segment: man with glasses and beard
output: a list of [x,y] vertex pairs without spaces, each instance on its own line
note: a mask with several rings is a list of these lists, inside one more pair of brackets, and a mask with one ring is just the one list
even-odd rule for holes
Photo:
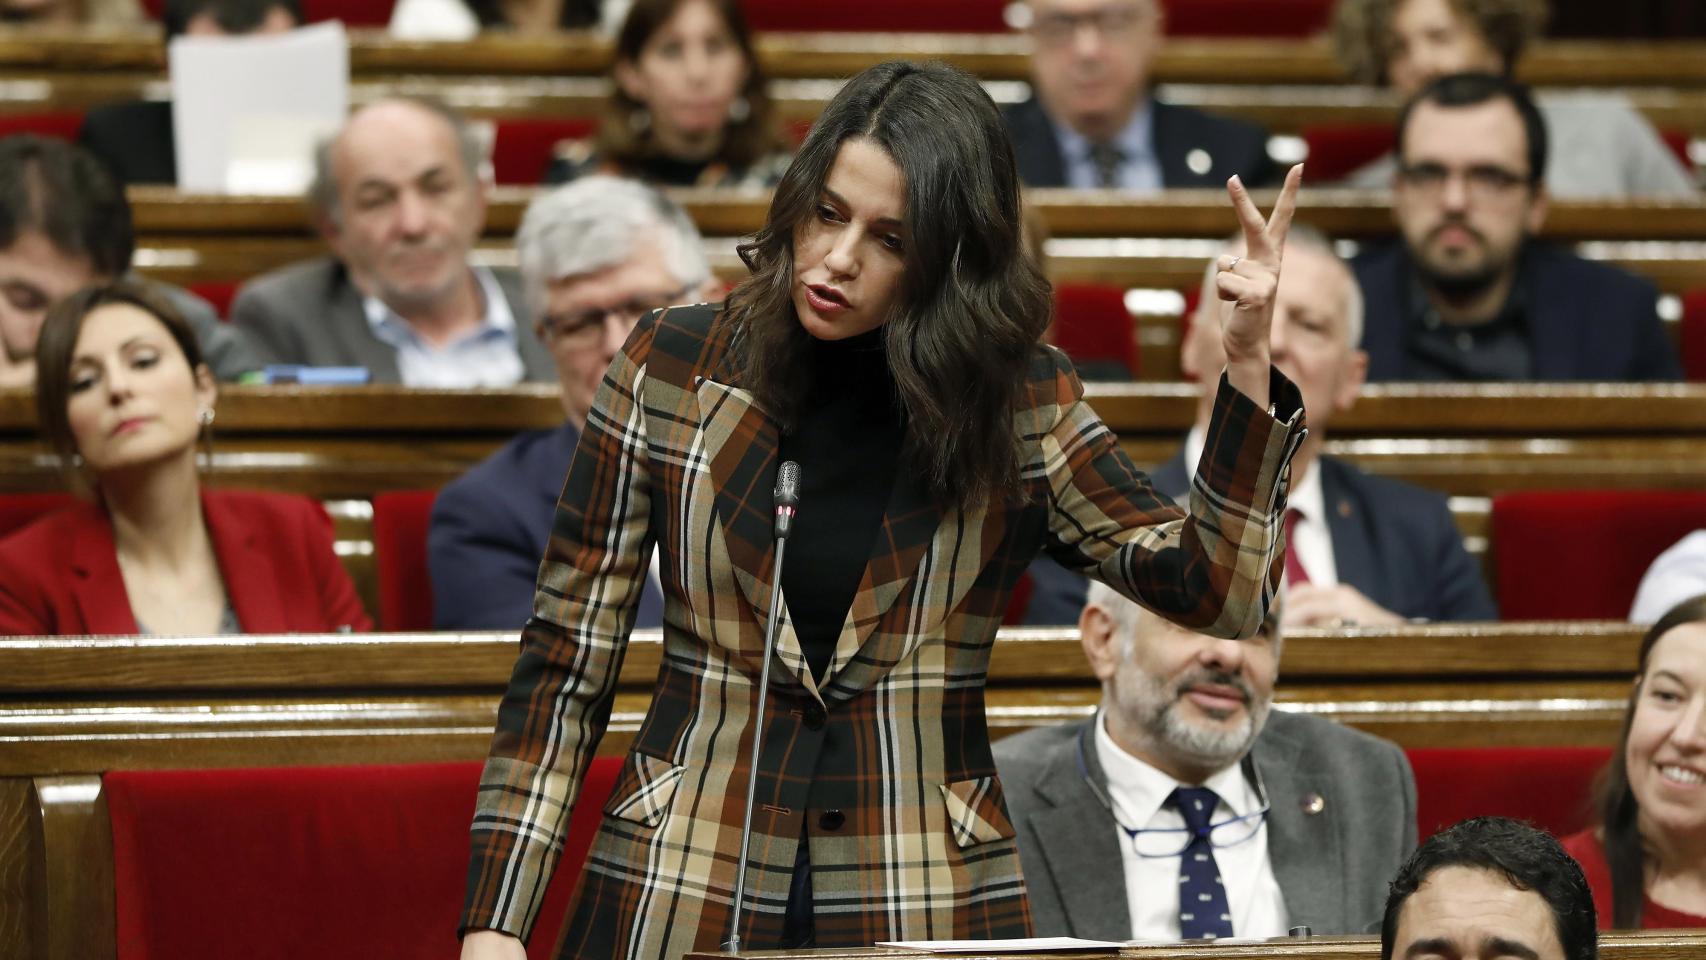
[[1548,197],[1542,177],[1549,150],[1544,122],[1524,87],[1497,75],[1464,73],[1445,76],[1426,86],[1403,108],[1398,123],[1392,210],[1403,241],[1364,253],[1352,262],[1367,305],[1365,337],[1369,381],[1646,381],[1680,379],[1680,366],[1656,313],[1657,291],[1649,281],[1534,240],[1547,215]]
[[995,744],[995,753],[1016,835],[1037,936],[1159,940],[1281,936],[1301,925],[1318,934],[1352,934],[1373,929],[1382,916],[1387,881],[1416,846],[1416,793],[1410,766],[1397,746],[1323,719],[1270,710],[1282,644],[1276,601],[1258,635],[1248,641],[1220,640],[1179,628],[1094,582],[1079,623],[1083,648],[1103,690],[1101,709],[1084,723],[1028,731]]

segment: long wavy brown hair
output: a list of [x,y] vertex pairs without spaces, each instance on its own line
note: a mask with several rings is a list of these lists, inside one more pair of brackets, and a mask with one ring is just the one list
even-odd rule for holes
[[[1334,12],[1330,29],[1334,47],[1341,62],[1354,79],[1362,83],[1383,85],[1387,82],[1391,22],[1397,11],[1408,0],[1339,0]],[[1548,0],[1450,0],[1451,8],[1480,34],[1500,57],[1506,74],[1511,74],[1526,47],[1542,34],[1549,16]]]
[[869,68],[851,80],[825,108],[775,192],[764,228],[738,251],[753,274],[728,297],[727,318],[738,325],[744,381],[785,430],[795,425],[808,384],[810,339],[793,308],[795,232],[814,214],[842,142],[858,137],[885,150],[904,176],[908,235],[901,289],[883,337],[888,362],[907,421],[904,457],[940,502],[966,507],[1017,494],[1019,483],[1014,417],[1027,366],[1050,314],[1051,288],[1023,247],[1020,188],[1013,155],[999,112],[974,78],[940,63],[889,62]]
[[1645,634],[1641,643],[1635,684],[1630,694],[1617,747],[1598,779],[1595,792],[1603,845],[1612,887],[1613,927],[1620,929],[1638,929],[1641,925],[1645,896],[1646,851],[1638,829],[1639,805],[1629,782],[1626,750],[1636,706],[1644,685],[1651,652],[1658,640],[1675,628],[1686,624],[1706,622],[1706,594],[1679,603],[1664,614]]

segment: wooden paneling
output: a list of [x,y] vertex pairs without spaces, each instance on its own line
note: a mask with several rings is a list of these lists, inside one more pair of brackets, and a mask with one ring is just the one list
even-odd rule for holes
[[39,957],[47,952],[46,914],[39,907],[46,899],[44,858],[40,806],[35,794],[33,779],[27,777],[0,777],[0,953],[10,957]]

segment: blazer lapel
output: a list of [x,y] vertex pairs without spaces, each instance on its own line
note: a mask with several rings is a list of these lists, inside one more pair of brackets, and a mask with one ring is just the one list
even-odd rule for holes
[[[1093,744],[1085,744],[1099,719],[1092,717],[1069,742],[1057,747],[1037,790],[1052,805],[1036,810],[1028,819],[1040,853],[1055,884],[1073,936],[1080,938],[1123,941],[1131,936],[1131,925],[1120,849],[1114,841],[1117,831],[1112,815],[1091,790],[1086,775],[1105,791],[1106,783]],[[1084,767],[1079,769],[1079,752],[1081,743]]]
[[1320,471],[1323,502],[1336,571],[1340,581],[1353,587],[1377,602],[1387,605],[1390,601],[1383,583],[1378,582],[1381,569],[1375,558],[1373,545],[1367,535],[1367,528],[1357,503],[1341,481],[1336,465],[1324,457],[1318,457],[1313,468]]
[[140,630],[133,613],[118,565],[110,521],[101,507],[90,505],[79,506],[80,513],[72,557],[73,592],[85,629],[92,634],[136,635]]
[[[711,474],[716,511],[723,534],[724,547],[737,583],[760,624],[759,641],[769,612],[774,548],[773,490],[778,467],[779,427],[775,420],[759,407],[748,390],[707,378],[698,378],[696,393],[705,452]],[[783,663],[813,694],[817,693],[801,647],[784,611],[784,619],[778,634],[776,652]],[[754,662],[762,660],[762,647],[746,643],[741,652]]]
[[217,495],[206,492],[202,495],[203,514],[228,598],[244,633],[286,632],[289,628],[277,589],[271,555],[256,533],[241,522]]
[[[1345,923],[1341,842],[1334,825],[1333,810],[1338,798],[1330,791],[1327,779],[1313,770],[1296,768],[1299,744],[1269,728],[1257,741],[1251,753],[1271,805],[1267,827],[1270,862],[1286,904],[1290,924],[1329,930],[1343,930]],[[1320,798],[1321,805],[1310,805],[1313,798]]]

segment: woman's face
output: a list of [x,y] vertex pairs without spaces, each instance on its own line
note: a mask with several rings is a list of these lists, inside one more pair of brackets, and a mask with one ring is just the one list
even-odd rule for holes
[[1650,838],[1699,841],[1706,838],[1706,623],[1689,623],[1671,629],[1654,644],[1636,698],[1625,754],[1630,785],[1639,806],[1642,833]]
[[132,304],[109,304],[97,308],[85,318],[75,346],[69,374],[68,419],[77,448],[90,469],[98,474],[162,461],[192,451],[200,428],[199,411],[212,408],[216,393],[206,366],[192,372],[178,343],[158,317]]
[[747,81],[749,65],[733,32],[711,0],[688,0],[647,40],[635,62],[619,61],[614,72],[626,95],[648,107],[654,130],[665,142],[700,139],[720,133],[729,121],[732,106]]
[[905,267],[905,251],[910,239],[906,216],[906,185],[902,172],[882,147],[867,139],[850,139],[841,144],[811,217],[795,230],[793,248],[794,278],[793,302],[803,327],[814,337],[824,340],[846,339],[872,330],[886,322],[897,299]]
[[1404,98],[1409,98],[1434,79],[1449,74],[1470,71],[1499,74],[1504,70],[1502,60],[1473,22],[1461,15],[1450,0],[1406,0],[1394,11],[1387,40],[1387,74],[1392,87]]

